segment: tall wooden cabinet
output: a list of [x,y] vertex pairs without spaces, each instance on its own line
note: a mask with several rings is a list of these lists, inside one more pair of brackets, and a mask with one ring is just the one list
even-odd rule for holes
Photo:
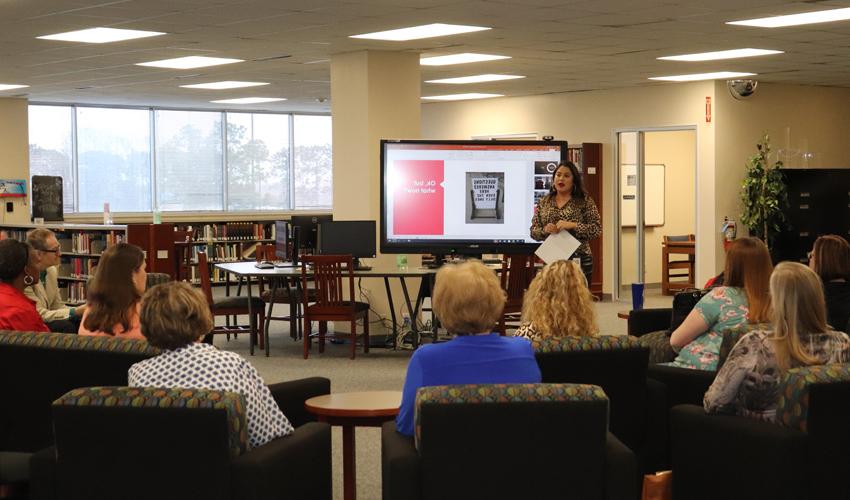
[[[603,211],[602,155],[602,143],[583,143],[568,146],[568,159],[574,163],[582,173],[585,189],[597,206],[601,218]],[[603,254],[602,247],[603,237],[601,233],[598,238],[591,240],[590,245],[594,261],[592,277],[590,285],[591,292],[598,298],[602,299],[603,273]]]

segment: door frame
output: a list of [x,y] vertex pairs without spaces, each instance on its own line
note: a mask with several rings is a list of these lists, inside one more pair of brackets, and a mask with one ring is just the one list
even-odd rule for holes
[[[612,130],[613,158],[613,179],[611,187],[615,204],[612,209],[615,233],[612,239],[612,271],[612,301],[621,301],[620,284],[622,272],[621,265],[621,227],[620,200],[621,196],[620,183],[620,146],[619,133],[637,133],[637,148],[636,169],[639,192],[636,216],[636,240],[638,244],[638,270],[641,276],[645,272],[644,240],[644,206],[643,202],[644,194],[644,167],[645,166],[643,132],[695,131],[695,147],[694,154],[695,162],[694,183],[693,187],[695,208],[694,229],[695,238],[699,241],[700,236],[698,221],[700,217],[700,193],[697,188],[701,169],[699,154],[700,136],[699,127],[695,124],[686,124],[682,125],[633,127],[616,128]],[[700,261],[700,252],[699,245],[695,245],[695,274]]]

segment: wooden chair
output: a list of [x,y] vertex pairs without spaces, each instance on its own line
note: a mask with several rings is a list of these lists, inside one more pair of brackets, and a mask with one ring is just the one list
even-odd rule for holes
[[[302,294],[304,317],[304,359],[308,358],[311,341],[311,326],[313,321],[319,321],[319,353],[324,352],[324,344],[327,333],[327,321],[349,321],[351,332],[337,336],[351,337],[351,359],[355,358],[357,338],[356,329],[356,320],[362,317],[364,324],[363,339],[364,353],[369,353],[369,304],[352,300],[355,296],[354,292],[353,259],[351,255],[326,255],[322,256],[302,256],[302,289],[306,290],[308,281],[308,265],[313,265],[312,274],[315,281],[316,296],[314,304],[310,305],[307,294]],[[348,277],[348,301],[344,298],[343,275]]]
[[[695,236],[692,234],[679,236],[663,236],[662,249],[662,278],[661,286],[663,295],[670,295],[682,289],[695,287]],[[682,254],[686,256],[685,260],[670,261],[669,259],[671,254]],[[687,278],[687,281],[671,281],[671,278]],[[686,272],[681,272],[671,273],[671,270],[686,270]]]
[[507,297],[503,313],[499,320],[498,329],[503,337],[506,333],[506,321],[517,321],[519,313],[521,313],[524,295],[536,273],[535,262],[535,256],[522,254],[505,254],[502,259],[501,276],[501,287],[505,290]]
[[259,348],[264,349],[263,335],[258,336],[256,332],[262,332],[264,327],[264,303],[260,297],[235,296],[213,299],[208,261],[206,252],[198,252],[198,273],[201,283],[201,288],[207,300],[214,319],[218,316],[224,316],[249,315],[250,326],[234,324],[214,327],[210,334],[231,334],[246,333],[250,334],[251,351],[253,354],[253,347],[259,336]]

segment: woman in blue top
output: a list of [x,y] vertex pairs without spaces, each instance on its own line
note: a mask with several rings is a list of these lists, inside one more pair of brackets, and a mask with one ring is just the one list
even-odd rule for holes
[[535,383],[542,381],[530,342],[526,338],[502,337],[492,331],[504,307],[505,295],[494,272],[476,260],[457,265],[446,265],[437,273],[432,302],[434,312],[448,331],[456,336],[447,343],[424,345],[413,354],[408,367],[400,410],[396,422],[398,432],[411,437],[414,432],[414,412],[416,392],[419,387],[456,384]]

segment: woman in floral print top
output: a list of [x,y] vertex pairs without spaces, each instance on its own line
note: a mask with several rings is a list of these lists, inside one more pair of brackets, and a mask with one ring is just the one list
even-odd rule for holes
[[769,321],[770,302],[769,281],[773,268],[767,247],[760,240],[753,238],[743,238],[734,241],[727,251],[726,265],[724,273],[726,286],[716,287],[704,296],[670,337],[671,348],[678,354],[672,364],[679,367],[712,371],[716,370],[723,331],[740,325],[745,322],[760,323]]
[[785,371],[795,367],[847,362],[850,357],[850,339],[846,334],[829,329],[826,322],[826,310],[821,281],[815,273],[799,263],[783,262],[777,266],[770,280],[770,288],[774,309],[771,330],[757,330],[742,337],[734,347],[704,397],[704,411],[711,413],[731,413],[773,422],[779,396],[779,383]]
[[549,194],[538,201],[531,223],[530,233],[532,238],[540,242],[550,234],[554,234],[564,230],[568,231],[582,243],[573,256],[581,259],[582,271],[590,285],[593,265],[592,254],[588,242],[600,236],[602,231],[600,214],[593,200],[584,190],[581,173],[571,161],[559,165],[553,175]]

